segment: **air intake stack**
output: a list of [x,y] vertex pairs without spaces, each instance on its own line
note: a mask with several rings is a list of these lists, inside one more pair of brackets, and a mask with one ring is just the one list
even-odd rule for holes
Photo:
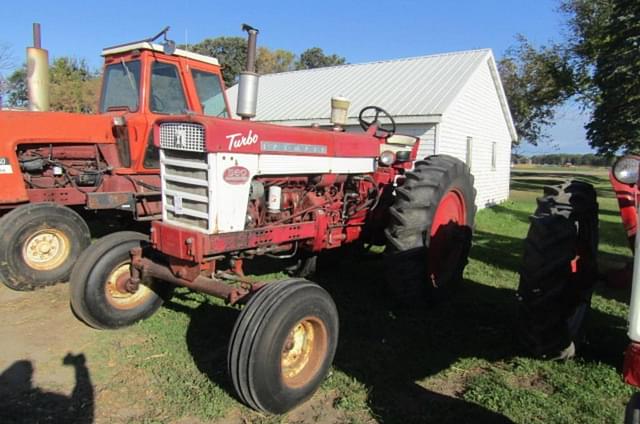
[[256,116],[259,76],[256,72],[256,43],[259,30],[243,23],[242,30],[248,32],[247,59],[245,71],[240,73],[238,88],[238,94],[236,114],[244,120],[248,120]]

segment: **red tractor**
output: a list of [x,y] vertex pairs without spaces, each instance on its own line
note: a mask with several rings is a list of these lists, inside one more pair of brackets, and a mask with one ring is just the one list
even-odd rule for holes
[[[104,74],[98,115],[89,115],[49,112],[0,111],[0,205],[0,281],[15,290],[28,290],[67,280],[77,257],[91,243],[90,231],[85,220],[88,211],[111,210],[123,211],[125,221],[147,221],[161,217],[159,162],[158,151],[153,139],[152,123],[158,118],[187,112],[205,116],[228,117],[228,108],[218,61],[213,58],[177,49],[174,43],[166,39],[167,28],[156,36],[149,39],[104,49]],[[162,35],[166,38],[163,46],[152,42]]]
[[253,71],[256,29],[249,29],[248,71],[241,75],[237,112],[245,120],[233,120],[196,114],[160,118],[154,126],[154,139],[161,152],[162,220],[153,222],[150,236],[133,232],[116,232],[95,242],[81,255],[71,277],[71,303],[76,315],[95,328],[119,328],[150,316],[161,304],[168,286],[178,285],[215,296],[242,308],[229,342],[228,369],[239,398],[252,408],[272,413],[284,413],[313,395],[329,370],[338,342],[338,315],[333,300],[325,290],[307,279],[295,278],[268,283],[254,281],[243,274],[243,263],[257,257],[309,259],[322,252],[357,243],[385,245],[389,284],[402,300],[414,302],[459,280],[467,260],[475,211],[475,192],[469,168],[457,158],[439,155],[417,160],[418,138],[394,134],[395,122],[385,110],[371,105],[358,114],[364,134],[343,132],[345,110],[333,109],[334,129],[294,128],[253,122],[258,77]]

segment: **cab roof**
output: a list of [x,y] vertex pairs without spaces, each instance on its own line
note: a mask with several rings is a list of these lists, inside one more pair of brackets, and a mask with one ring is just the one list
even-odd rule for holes
[[[164,53],[163,47],[162,45],[145,41],[106,48],[102,50],[102,56],[106,56],[138,50],[149,50],[157,52]],[[220,66],[217,59],[212,57],[180,49],[175,49],[173,55],[187,58],[192,60]]]

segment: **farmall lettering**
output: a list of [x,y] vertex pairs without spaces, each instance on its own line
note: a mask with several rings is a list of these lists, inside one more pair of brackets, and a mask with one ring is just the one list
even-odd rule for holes
[[254,134],[251,129],[245,136],[241,133],[236,133],[227,135],[226,138],[229,141],[228,148],[230,151],[238,148],[246,146],[250,146],[257,143],[259,139],[259,137],[257,133]]

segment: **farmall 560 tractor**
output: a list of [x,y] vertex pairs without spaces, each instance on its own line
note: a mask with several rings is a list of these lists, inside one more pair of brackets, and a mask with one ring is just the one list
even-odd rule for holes
[[[395,134],[394,120],[381,107],[365,107],[358,116],[364,133],[346,133],[337,125],[332,130],[293,128],[239,120],[193,115],[161,118],[154,126],[155,139],[160,151],[162,195],[162,221],[153,221],[150,236],[133,232],[118,232],[100,239],[83,253],[71,276],[71,304],[78,317],[96,328],[121,328],[151,315],[161,304],[167,285],[183,286],[221,298],[231,305],[243,305],[229,341],[228,370],[239,397],[253,409],[275,413],[285,412],[311,396],[325,377],[332,362],[338,339],[338,314],[332,298],[324,289],[307,279],[295,278],[269,283],[254,282],[243,275],[243,262],[262,255],[284,258],[297,255],[307,257],[356,242],[385,245],[389,284],[402,299],[414,302],[459,280],[466,264],[475,212],[473,180],[468,167],[456,158],[440,155],[417,160],[418,138]],[[249,29],[248,70],[241,75],[237,113],[247,119],[255,115],[258,76],[254,72],[256,30]],[[345,110],[334,109],[335,124],[344,124]]]
[[[104,49],[104,74],[98,114],[92,115],[37,111],[0,111],[0,277],[0,281],[13,289],[28,290],[67,280],[77,257],[90,243],[90,231],[81,212],[103,210],[124,211],[124,220],[147,221],[161,217],[159,162],[158,150],[153,141],[152,123],[158,118],[190,111],[199,115],[229,116],[219,63],[213,58],[177,49],[171,40],[166,40],[167,28],[156,36],[146,40]],[[162,35],[166,38],[163,46],[152,42]]]

